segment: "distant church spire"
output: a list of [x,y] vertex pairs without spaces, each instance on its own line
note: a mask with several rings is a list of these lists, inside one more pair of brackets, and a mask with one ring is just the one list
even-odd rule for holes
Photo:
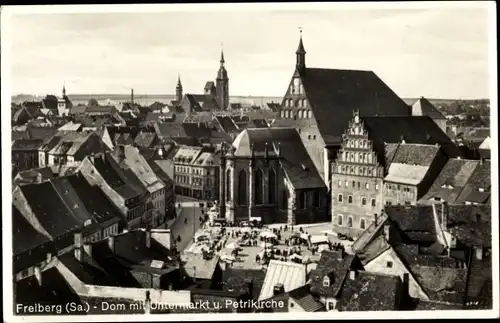
[[65,82],[63,83],[62,96],[63,98],[66,97],[66,93]]
[[229,80],[227,71],[224,65],[225,62],[223,49],[221,49],[220,67],[217,74],[216,83],[216,96],[220,109],[227,110],[229,106],[229,91],[228,86]]
[[180,77],[180,74],[178,74],[178,82],[176,88],[176,99],[178,104],[180,103],[183,97],[183,89]]
[[306,67],[305,58],[306,52],[304,48],[302,37],[302,29],[303,28],[299,27],[300,33],[300,39],[298,48],[296,52],[296,66],[297,70],[301,73],[305,73]]
[[225,62],[223,50],[223,43],[221,43],[221,57],[220,62],[222,67],[223,66]]

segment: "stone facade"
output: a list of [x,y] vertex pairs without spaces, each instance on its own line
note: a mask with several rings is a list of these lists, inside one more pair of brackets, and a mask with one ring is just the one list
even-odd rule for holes
[[358,112],[354,112],[354,118],[350,123],[343,137],[343,143],[336,160],[332,167],[332,182],[331,186],[332,200],[332,223],[336,231],[353,236],[357,236],[374,221],[375,214],[379,214],[383,206],[383,190],[384,168],[379,162],[371,141],[360,117]]

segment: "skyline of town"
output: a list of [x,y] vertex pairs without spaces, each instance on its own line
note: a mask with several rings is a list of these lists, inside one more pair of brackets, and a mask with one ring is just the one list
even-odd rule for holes
[[[401,97],[428,97],[444,99],[456,98],[471,99],[489,98],[489,68],[488,9],[450,9],[442,8],[431,10],[386,10],[303,12],[286,11],[238,12],[212,12],[208,15],[202,12],[148,13],[129,13],[13,15],[11,20],[17,36],[12,39],[12,93],[36,94],[59,93],[64,83],[69,93],[80,94],[92,93],[111,94],[128,93],[132,87],[136,93],[174,93],[179,74],[187,93],[197,93],[206,81],[214,78],[222,48],[224,49],[232,96],[282,96],[287,85],[281,82],[294,72],[290,68],[295,58],[296,42],[302,27],[309,66],[373,71]],[[199,23],[193,25],[184,23],[193,19]],[[207,24],[211,27],[209,35],[205,36]]]

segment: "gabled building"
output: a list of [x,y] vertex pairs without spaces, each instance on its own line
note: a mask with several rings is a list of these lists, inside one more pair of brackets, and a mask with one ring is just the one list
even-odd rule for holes
[[12,155],[12,170],[14,174],[16,174],[21,171],[37,168],[39,164],[39,157],[38,150],[44,141],[40,139],[20,139],[13,141],[11,149]]
[[491,278],[492,267],[490,263],[491,255],[491,208],[483,206],[449,206],[443,204],[439,206],[394,206],[386,207],[387,215],[380,221],[373,223],[354,244],[353,248],[367,272],[399,275],[405,283],[404,275],[407,274],[409,296],[415,300],[404,305],[418,309],[420,301],[432,303],[429,307],[441,305],[446,307],[455,306],[466,308],[489,297],[480,294],[482,289],[486,288]]
[[130,170],[137,178],[140,182],[142,186],[146,188],[148,193],[148,199],[147,203],[152,205],[151,213],[152,219],[151,227],[156,228],[164,224],[166,220],[165,215],[166,211],[165,200],[165,185],[152,169],[146,159],[142,156],[137,148],[132,146],[117,146],[113,156],[118,165],[126,171]]
[[489,161],[480,160],[476,168],[467,182],[465,186],[455,202],[455,204],[475,205],[482,204],[491,204],[491,162]]
[[177,151],[173,157],[175,172],[174,178],[176,194],[207,200],[213,200],[218,199],[219,193],[218,187],[219,179],[220,152],[217,152],[214,148],[206,147],[201,147],[181,146]]
[[39,164],[40,167],[48,166],[61,165],[69,163],[81,162],[88,155],[106,151],[108,150],[108,148],[96,133],[78,132],[57,132],[54,136],[44,142],[38,150]]
[[287,120],[288,126],[296,128],[299,132],[306,148],[314,162],[316,168],[326,183],[329,179],[328,174],[330,163],[326,158],[325,146],[341,146],[343,133],[352,117],[353,110],[359,110],[361,116],[387,116],[391,115],[404,116],[410,116],[411,108],[400,98],[372,71],[362,71],[306,67],[306,53],[301,36],[296,55],[296,65],[285,94],[282,100],[279,114],[282,118]]
[[57,175],[51,167],[45,167],[41,168],[34,168],[27,170],[18,172],[16,176],[14,177],[13,182],[13,186],[22,185],[40,183],[52,178],[57,177]]
[[292,224],[310,223],[325,221],[327,214],[326,187],[314,165],[296,130],[292,128],[262,128],[258,129],[247,129],[241,132],[233,142],[231,147],[224,146],[221,159],[219,194],[221,202],[221,212],[229,222],[237,223],[243,220],[247,221],[253,217],[261,217],[264,223],[286,222]]
[[[447,202],[449,204],[456,204],[465,203],[468,196],[471,195],[470,202],[482,203],[486,202],[489,195],[489,188],[491,185],[491,168],[488,169],[489,163],[485,162],[481,166],[481,161],[456,158],[449,159],[436,178],[428,191],[418,202],[420,204],[427,204]],[[480,181],[481,185],[477,185],[471,180],[474,173]],[[461,197],[461,201],[457,200]]]
[[139,127],[132,127],[124,126],[126,127],[121,127],[106,125],[98,132],[102,141],[113,151],[116,145],[133,145],[137,136],[141,130]]
[[[431,186],[434,179],[446,162],[448,154],[459,154],[458,150],[448,138],[429,117],[361,117],[356,110],[354,116],[344,134],[341,149],[337,151],[336,161],[332,165],[331,187],[332,201],[332,222],[337,232],[353,236],[357,236],[368,227],[385,204],[416,204],[417,200],[425,194]],[[407,125],[411,129],[415,128],[415,133],[400,128],[401,134],[398,138],[391,129],[382,129],[398,127],[390,122],[394,119],[394,123],[400,122]],[[425,135],[419,135],[423,131]]]
[[285,293],[306,285],[307,279],[307,269],[305,264],[299,264],[291,262],[286,262],[274,260],[271,260],[268,266],[265,277],[258,300],[260,301],[268,299],[278,294]]
[[129,169],[124,169],[118,164],[110,153],[101,153],[88,156],[84,159],[78,168],[78,170],[89,182],[93,186],[99,187],[104,193],[120,211],[124,219],[124,226],[130,228],[139,228],[153,225],[152,220],[152,208],[148,204],[148,191],[134,173]]
[[80,174],[66,177],[55,178],[38,184],[30,184],[16,187],[13,192],[13,204],[30,224],[40,233],[50,238],[57,252],[64,252],[72,243],[74,231],[82,232],[84,241],[94,241],[118,232],[120,217],[118,210],[108,200],[98,187],[91,186]]

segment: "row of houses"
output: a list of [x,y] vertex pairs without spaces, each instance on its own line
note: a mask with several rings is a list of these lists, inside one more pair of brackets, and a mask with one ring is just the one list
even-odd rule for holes
[[[450,206],[443,204],[439,206],[387,206],[384,213],[353,243],[354,254],[343,251],[323,251],[317,262],[302,264],[272,260],[265,269],[238,269],[226,266],[219,258],[186,257],[178,258],[170,230],[141,229],[112,234],[97,241],[86,240],[79,231],[68,237],[69,247],[64,253],[51,253],[53,241],[25,223],[14,234],[14,247],[18,250],[31,250],[31,256],[21,263],[19,256],[14,263],[33,266],[32,270],[15,277],[16,302],[38,301],[42,304],[61,304],[72,300],[80,304],[85,301],[93,303],[106,302],[110,304],[151,303],[179,304],[208,300],[221,307],[191,308],[170,307],[162,308],[129,306],[116,309],[118,313],[141,313],[280,312],[360,311],[491,309],[492,305],[491,210],[483,206]],[[260,306],[235,306],[227,305],[252,300]],[[14,212],[14,222],[19,223],[25,218]],[[104,313],[97,306],[90,314]],[[23,239],[29,234],[37,239]]]

